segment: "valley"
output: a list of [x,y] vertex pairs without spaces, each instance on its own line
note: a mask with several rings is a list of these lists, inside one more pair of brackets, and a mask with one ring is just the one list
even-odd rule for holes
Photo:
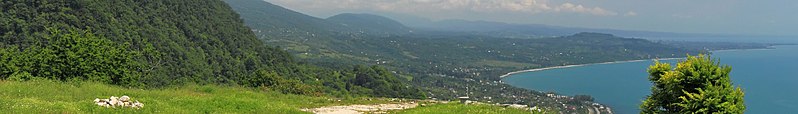
[[[565,65],[662,58],[677,58],[684,57],[688,54],[700,54],[711,50],[732,49],[767,48],[775,44],[753,43],[748,44],[738,43],[715,43],[719,45],[706,45],[702,42],[676,41],[654,41],[616,36],[610,34],[585,32],[561,36],[541,36],[522,38],[507,38],[500,35],[480,34],[472,34],[467,31],[442,31],[407,27],[397,21],[371,14],[339,14],[326,19],[309,16],[298,12],[291,11],[269,3],[257,1],[241,1],[227,0],[233,9],[242,14],[242,18],[262,40],[269,44],[278,46],[292,53],[305,62],[331,68],[345,67],[354,64],[365,64],[383,66],[398,74],[416,87],[420,88],[431,99],[448,100],[467,95],[475,100],[491,103],[503,103],[524,104],[571,112],[587,112],[587,108],[582,107],[594,105],[592,101],[573,100],[570,96],[554,97],[547,96],[550,92],[526,90],[504,84],[499,76],[511,72],[521,70]],[[266,26],[262,23],[296,23],[300,20],[313,20],[300,26]],[[347,21],[339,21],[343,18],[350,19]],[[581,107],[572,109],[569,107]]]
[[[0,70],[0,112],[23,113],[318,113],[323,112],[378,113],[615,113],[613,107],[589,95],[562,94],[556,91],[531,89],[506,84],[504,76],[528,69],[548,69],[569,66],[667,58],[683,58],[689,55],[710,54],[719,50],[752,49],[770,49],[778,45],[795,45],[790,43],[756,42],[715,42],[669,39],[664,37],[695,37],[718,36],[713,34],[681,33],[586,28],[464,20],[441,20],[412,23],[381,14],[344,12],[327,17],[316,17],[262,0],[153,0],[149,1],[53,0],[30,1],[22,0],[7,0],[0,3]],[[109,108],[98,106],[100,99],[92,103],[90,99],[105,98],[112,95],[130,95],[148,105],[136,108]]]

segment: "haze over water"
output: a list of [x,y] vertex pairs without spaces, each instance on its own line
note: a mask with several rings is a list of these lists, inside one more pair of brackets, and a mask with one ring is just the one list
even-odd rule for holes
[[[614,112],[622,114],[632,114],[639,113],[638,108],[645,96],[649,94],[651,84],[647,79],[646,69],[654,62],[651,61],[634,62],[613,64],[602,64],[568,68],[547,70],[535,72],[520,73],[502,79],[507,83],[515,86],[534,90],[554,92],[567,95],[591,95],[600,103],[606,104],[612,107]],[[731,77],[734,85],[741,86],[745,93],[746,113],[756,114],[775,113],[789,113],[798,112],[798,87],[798,64],[798,46],[776,46],[776,49],[768,50],[746,50],[713,52],[712,58],[719,59],[722,64],[732,66]],[[667,60],[666,62],[674,64],[677,60]]]

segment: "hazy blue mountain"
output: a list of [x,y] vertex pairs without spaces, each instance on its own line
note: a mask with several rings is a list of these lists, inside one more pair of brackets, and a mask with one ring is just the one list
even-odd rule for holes
[[345,27],[359,29],[359,31],[374,33],[383,34],[403,34],[412,32],[413,30],[398,22],[389,18],[377,15],[369,14],[361,14],[347,13],[343,13],[328,18],[326,19],[333,22],[337,22]]
[[698,34],[689,34],[675,33],[661,32],[639,31],[620,30],[608,29],[599,29],[587,28],[569,27],[555,26],[540,24],[518,24],[498,22],[484,21],[454,20],[443,20],[439,21],[436,21],[425,24],[407,24],[423,30],[438,31],[445,31],[476,32],[482,34],[500,37],[536,37],[557,36],[561,36],[584,32],[589,32],[608,33],[628,37],[663,37],[686,36],[693,36]]
[[739,36],[741,35],[698,34],[700,33],[681,33],[661,32],[649,31],[627,30],[593,28],[573,27],[569,27],[540,24],[522,24],[474,20],[452,19],[435,21],[430,19],[410,15],[392,14],[386,14],[386,16],[393,18],[409,27],[420,30],[440,32],[460,32],[470,34],[475,34],[499,37],[520,38],[534,38],[556,36],[564,36],[584,32],[607,33],[625,37],[637,37],[649,39],[659,39],[677,37],[718,37]]

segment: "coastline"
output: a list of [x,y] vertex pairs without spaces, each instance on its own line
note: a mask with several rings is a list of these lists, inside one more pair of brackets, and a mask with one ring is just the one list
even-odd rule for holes
[[658,60],[668,60],[685,59],[685,57],[680,57],[682,58],[669,58],[649,59],[643,59],[633,60],[615,61],[607,62],[595,63],[579,64],[569,65],[557,66],[540,68],[530,69],[517,71],[511,72],[508,73],[500,76],[500,78],[504,78],[509,76],[511,75],[528,72],[532,72],[548,70],[557,69],[567,68],[576,67],[593,65],[608,64],[622,63],[635,62],[645,61]]
[[775,47],[771,46],[767,48],[755,49],[734,49],[722,50],[710,51],[714,53],[715,52],[726,52],[741,51],[754,51],[769,50],[775,50]]
[[[641,61],[660,60],[671,60],[680,59],[684,59],[687,57],[682,57],[680,58],[669,58],[649,59],[630,60],[620,61],[605,62],[597,63],[577,64],[571,65],[556,66],[540,68],[531,69],[516,71],[510,72],[500,76],[500,80],[511,75],[528,72],[532,72],[548,70],[565,68],[576,67],[592,65],[609,64],[620,63],[637,62]],[[741,51],[762,50],[774,50],[776,46],[770,46],[766,48],[745,49],[733,49],[719,50],[709,51],[713,53],[716,52],[724,52]]]

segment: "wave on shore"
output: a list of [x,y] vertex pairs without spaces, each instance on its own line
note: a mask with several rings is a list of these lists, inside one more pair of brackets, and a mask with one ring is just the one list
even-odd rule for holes
[[510,72],[504,75],[501,75],[500,78],[502,78],[515,74],[529,72],[541,71],[546,70],[557,69],[575,67],[586,66],[590,65],[609,64],[621,63],[636,62],[644,61],[657,60],[666,60],[685,59],[683,58],[661,58],[659,59],[649,59],[633,60],[619,61],[607,62],[597,63],[581,64],[571,65],[557,66],[540,68],[523,70],[519,71]]

